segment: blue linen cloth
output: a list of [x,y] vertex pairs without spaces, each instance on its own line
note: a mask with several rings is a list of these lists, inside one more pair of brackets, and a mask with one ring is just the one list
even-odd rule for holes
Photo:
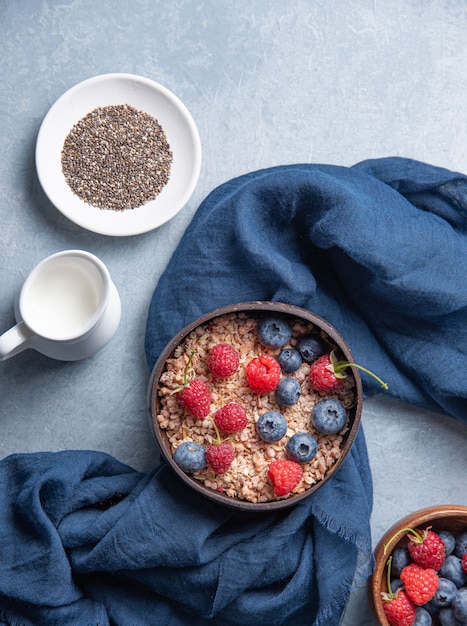
[[[100,452],[80,451],[12,455],[0,462],[0,620],[12,625],[187,626],[197,625],[337,626],[352,583],[366,578],[373,567],[369,522],[372,504],[372,483],[362,428],[352,449],[338,473],[312,496],[291,509],[269,514],[248,514],[215,504],[188,490],[164,463],[145,475]],[[197,316],[218,307],[240,301],[275,300],[305,307],[330,321],[346,339],[357,361],[389,382],[389,392],[405,401],[466,419],[467,384],[463,372],[467,327],[467,298],[464,279],[467,266],[467,177],[408,159],[390,158],[364,162],[351,168],[321,165],[289,165],[246,174],[215,189],[201,204],[155,290],[148,314],[145,350],[150,370],[169,339]],[[380,389],[372,378],[362,376],[367,394]]]
[[[410,403],[467,420],[467,379],[464,373],[467,341],[467,176],[409,159],[393,158],[364,161],[350,168],[325,165],[288,165],[250,173],[219,186],[204,200],[160,280],[150,308],[146,344],[149,367],[175,332],[202,313],[234,302],[265,300],[287,302],[311,310],[332,323],[348,342],[356,361],[382,377],[389,385],[390,394]],[[362,375],[368,393],[381,390],[377,381]]]

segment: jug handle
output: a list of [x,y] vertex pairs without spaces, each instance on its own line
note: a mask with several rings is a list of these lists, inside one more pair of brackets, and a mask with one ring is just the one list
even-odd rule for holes
[[0,336],[0,362],[18,354],[29,347],[30,340],[34,333],[21,321]]

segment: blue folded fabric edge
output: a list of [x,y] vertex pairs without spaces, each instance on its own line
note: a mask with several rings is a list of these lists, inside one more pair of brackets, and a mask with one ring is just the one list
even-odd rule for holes
[[[252,625],[258,622],[274,625],[315,623],[331,625],[342,611],[356,575],[365,580],[371,570],[368,520],[371,510],[371,479],[362,435],[328,488],[319,489],[319,497],[307,499],[287,512],[251,514],[215,504],[186,487],[164,463],[148,474],[138,473],[104,453],[83,451],[10,455],[0,463],[1,522],[2,550],[0,557],[0,615],[7,623],[60,625],[67,624],[156,624],[219,624]],[[338,520],[331,512],[337,497],[342,510]]]

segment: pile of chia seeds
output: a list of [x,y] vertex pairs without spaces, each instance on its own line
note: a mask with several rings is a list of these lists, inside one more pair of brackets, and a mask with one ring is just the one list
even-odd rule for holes
[[61,157],[62,171],[71,190],[87,204],[103,209],[119,211],[136,208],[156,198],[169,180],[173,156],[163,128],[154,117],[127,104],[96,108],[75,124],[66,138],[63,147]]

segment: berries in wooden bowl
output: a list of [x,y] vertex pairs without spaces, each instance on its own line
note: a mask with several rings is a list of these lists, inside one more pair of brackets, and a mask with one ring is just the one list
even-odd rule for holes
[[467,507],[456,505],[440,505],[419,510],[405,517],[391,527],[380,540],[375,551],[376,567],[369,586],[373,608],[379,624],[385,626],[465,626],[467,622]]

